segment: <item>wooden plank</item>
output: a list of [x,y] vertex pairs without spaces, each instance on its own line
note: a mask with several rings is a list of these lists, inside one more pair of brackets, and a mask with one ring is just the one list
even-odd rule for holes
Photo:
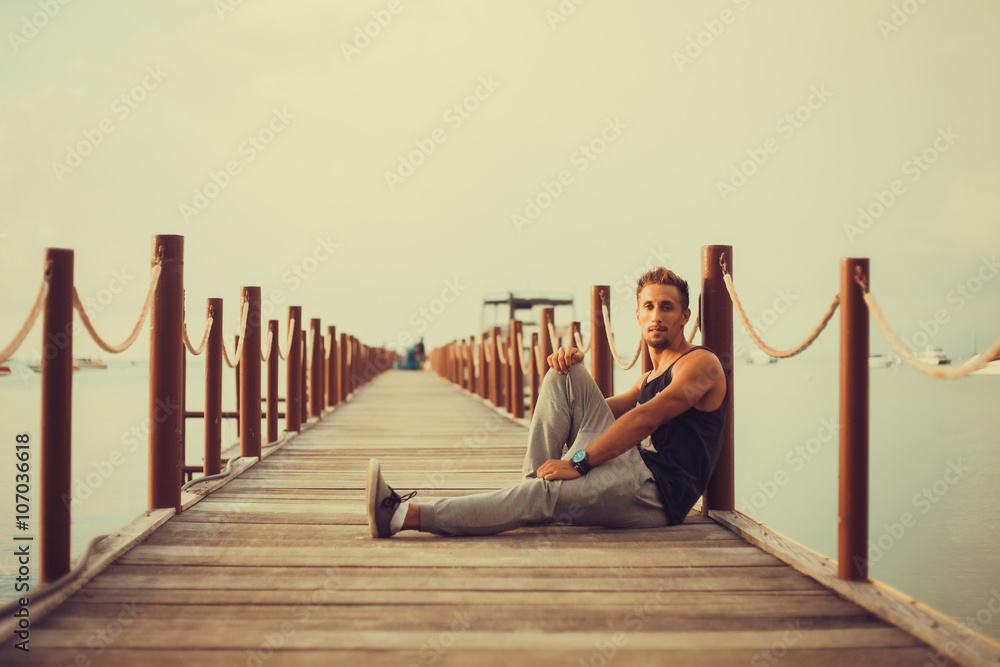
[[[526,432],[492,408],[426,373],[389,373],[319,421],[311,420],[300,435],[185,511],[113,565],[32,630],[33,654],[13,657],[12,663],[72,664],[81,657],[103,665],[122,664],[295,664],[603,664],[613,657],[621,664],[742,664],[925,664],[929,647],[838,596],[704,516],[690,516],[682,526],[650,530],[618,530],[573,526],[527,527],[496,536],[450,539],[412,532],[376,542],[368,536],[362,500],[365,467],[370,456],[378,456],[394,489],[418,488],[424,500],[499,488],[518,482]],[[103,628],[119,630],[110,644],[93,643]],[[123,624],[128,605],[136,613]]]
[[[500,650],[477,650],[463,647],[461,636],[451,637],[427,637],[420,646],[406,650],[374,649],[366,650],[320,649],[273,650],[265,637],[255,644],[237,649],[185,650],[172,647],[157,649],[154,663],[159,667],[229,667],[261,663],[267,667],[328,667],[332,665],[364,665],[368,667],[398,667],[410,665],[433,665],[437,667],[508,667],[512,665],[587,665],[614,664],[632,667],[742,667],[758,665],[781,665],[809,665],[813,667],[897,667],[901,665],[930,665],[926,651],[919,648],[821,648],[777,647],[773,655],[766,649],[718,649],[710,646],[693,649],[671,649],[666,663],[663,650],[635,649],[627,644],[615,645],[611,637],[593,637],[581,647],[554,649],[544,647],[527,649],[509,645]],[[34,664],[71,665],[81,652],[70,648],[41,648],[32,650],[31,657],[16,657],[11,665]],[[95,663],[103,667],[133,667],[150,663],[150,653],[139,650],[112,648],[103,650]],[[84,657],[94,656],[95,650],[83,651]],[[604,664],[599,661],[607,654],[612,655]]]
[[712,510],[710,516],[735,532],[752,544],[756,545],[868,610],[879,617],[911,633],[961,665],[1000,664],[1000,645],[986,637],[972,632],[963,625],[888,586],[876,581],[860,582],[843,581],[838,578],[836,562],[780,534],[739,512],[722,512]]

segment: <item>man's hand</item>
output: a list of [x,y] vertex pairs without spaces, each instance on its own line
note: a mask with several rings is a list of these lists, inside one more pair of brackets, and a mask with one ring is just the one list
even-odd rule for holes
[[561,347],[548,357],[547,361],[550,367],[556,372],[560,374],[565,374],[569,372],[573,364],[582,362],[584,358],[584,352],[574,347]]
[[575,479],[581,477],[580,473],[575,469],[570,461],[550,459],[541,465],[536,472],[537,478],[551,481],[554,480],[566,480]]

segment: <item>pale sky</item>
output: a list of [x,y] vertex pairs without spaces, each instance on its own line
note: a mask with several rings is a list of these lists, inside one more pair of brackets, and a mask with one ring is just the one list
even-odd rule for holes
[[[226,332],[236,333],[239,286],[257,285],[280,296],[279,318],[290,303],[375,345],[424,334],[430,346],[477,332],[484,293],[528,289],[574,293],[584,321],[590,284],[614,285],[616,335],[624,356],[635,348],[633,277],[644,268],[664,263],[688,279],[697,296],[701,245],[733,244],[736,285],[750,314],[769,322],[762,337],[774,347],[791,347],[810,331],[838,289],[840,257],[871,257],[873,290],[898,333],[909,340],[937,315],[941,324],[929,339],[957,357],[969,356],[974,325],[981,350],[1000,333],[1000,165],[1000,4],[986,0],[919,3],[915,0],[644,2],[361,2],[230,0],[7,2],[0,7],[0,291],[0,344],[6,344],[26,315],[41,278],[44,247],[68,247],[76,250],[76,284],[104,336],[117,343],[131,330],[148,285],[151,237],[158,233],[184,234],[186,301],[193,336],[202,330],[205,298],[227,299]],[[837,318],[814,354],[835,356]],[[443,297],[452,302],[430,321],[420,313]],[[38,328],[17,356],[30,359],[39,342]],[[145,357],[148,332],[127,355]],[[872,351],[888,349],[873,329]],[[81,336],[78,354],[97,350]],[[873,215],[859,225],[859,206]]]

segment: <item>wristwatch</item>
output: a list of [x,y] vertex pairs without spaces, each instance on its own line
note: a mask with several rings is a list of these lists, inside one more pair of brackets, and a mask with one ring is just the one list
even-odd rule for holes
[[580,450],[574,454],[570,460],[574,468],[582,475],[586,475],[593,467],[590,463],[588,457],[588,453],[584,450]]

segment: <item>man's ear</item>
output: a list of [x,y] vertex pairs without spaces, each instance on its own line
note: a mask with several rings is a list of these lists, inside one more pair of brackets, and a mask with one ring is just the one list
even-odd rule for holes
[[685,326],[688,322],[690,318],[691,312],[690,308],[686,308],[684,311],[684,322]]

